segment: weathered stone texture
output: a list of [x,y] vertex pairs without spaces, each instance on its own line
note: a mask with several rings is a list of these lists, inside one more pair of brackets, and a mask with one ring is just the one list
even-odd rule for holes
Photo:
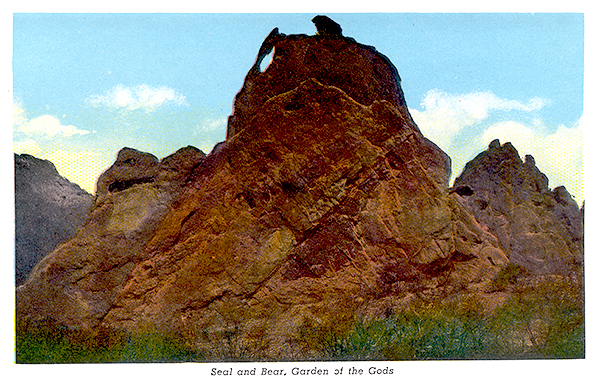
[[17,286],[23,283],[36,263],[61,243],[71,238],[84,222],[92,206],[93,196],[60,175],[52,163],[26,154],[19,155],[15,154],[14,159],[15,183],[15,282]]
[[[30,280],[17,289],[18,313],[25,313],[33,319],[51,318],[61,323],[72,326],[96,327],[111,308],[125,283],[129,278],[134,267],[146,257],[145,248],[172,204],[179,194],[188,172],[203,159],[204,155],[198,149],[187,147],[160,162],[151,155],[126,148],[120,152],[114,165],[99,178],[95,203],[87,221],[74,238],[60,246],[34,268]],[[180,165],[175,173],[172,164]],[[116,183],[120,187],[110,187]]]
[[508,142],[501,146],[498,140],[494,140],[485,151],[467,164],[463,172],[456,180],[454,186],[455,190],[470,188],[471,194],[458,197],[479,222],[486,226],[498,238],[503,249],[510,256],[510,260],[527,268],[534,273],[566,273],[581,269],[583,258],[583,217],[577,204],[563,186],[549,190],[547,177],[539,171],[532,156],[527,154],[523,162],[516,149]]
[[[264,42],[255,64],[246,77],[243,87],[236,97],[234,105],[235,109],[229,120],[227,136],[229,138],[238,133],[263,103],[272,97],[292,90],[304,81],[312,78],[325,85],[335,86],[343,91],[356,102],[367,106],[376,101],[386,100],[403,112],[407,112],[403,93],[400,84],[400,78],[396,69],[388,58],[378,52],[372,47],[360,44],[350,38],[329,34],[312,36],[302,35],[290,35],[280,34],[276,28]],[[272,61],[264,72],[260,72],[260,63],[271,49],[274,49]],[[297,105],[293,99],[287,107],[291,110]]]
[[[337,35],[311,36],[284,36],[274,30],[259,52],[259,60],[272,44],[275,48],[275,59],[262,74],[255,64],[236,99],[234,112],[229,121],[227,141],[216,146],[206,158],[187,148],[160,162],[151,156],[125,149],[99,182],[98,202],[87,225],[78,236],[45,259],[32,280],[17,291],[18,315],[49,316],[69,325],[132,327],[150,322],[164,329],[178,332],[199,347],[210,350],[223,332],[234,330],[244,338],[265,341],[265,358],[286,358],[300,326],[350,310],[361,310],[375,315],[404,304],[416,294],[446,290],[481,291],[511,257],[533,256],[514,252],[502,230],[513,233],[507,217],[495,226],[473,212],[480,195],[487,196],[485,208],[509,212],[487,185],[499,178],[510,192],[508,200],[528,199],[532,190],[543,189],[544,177],[527,169],[509,147],[494,149],[507,158],[496,175],[483,173],[480,179],[449,190],[450,158],[421,134],[408,113],[394,66],[374,49]],[[569,199],[558,189],[551,197],[556,206]],[[532,175],[515,185],[514,172]]]

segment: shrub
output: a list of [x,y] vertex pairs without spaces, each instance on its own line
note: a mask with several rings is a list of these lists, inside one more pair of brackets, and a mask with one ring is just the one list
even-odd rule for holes
[[[391,317],[379,319],[358,320],[351,326],[346,325],[333,331],[326,327],[305,328],[305,332],[314,331],[313,336],[305,334],[313,347],[322,352],[322,359],[351,360],[497,359],[570,358],[584,358],[584,329],[583,302],[581,286],[565,277],[543,279],[532,286],[518,286],[508,300],[491,313],[485,313],[481,301],[476,297],[464,297],[447,301],[419,301]],[[513,268],[506,271],[505,276],[515,275],[519,268]],[[321,343],[315,345],[315,339],[320,339]]]
[[531,286],[517,288],[515,292],[497,314],[507,316],[513,323],[513,328],[519,328],[531,345],[540,356],[547,358],[584,358],[584,307],[582,285],[566,277],[542,278]]
[[104,328],[95,331],[87,330],[70,330],[47,321],[37,322],[26,320],[18,320],[16,328],[16,362],[40,364],[49,363],[143,363],[180,362],[201,360],[202,356],[175,336],[161,333],[152,326],[144,326],[132,332],[117,331]]
[[495,349],[491,353],[489,345],[492,339],[487,336],[485,323],[470,311],[462,312],[458,311],[451,314],[450,307],[443,307],[436,305],[422,305],[399,312],[393,317],[375,320],[359,321],[352,329],[342,336],[333,336],[328,342],[324,350],[326,359],[345,360],[416,360],[439,359],[475,359],[488,358],[496,353]]
[[[314,359],[327,360],[525,359],[530,358],[584,358],[584,310],[582,286],[580,282],[565,277],[549,276],[532,278],[526,283],[516,283],[509,293],[491,293],[486,296],[470,295],[415,300],[411,305],[400,310],[386,310],[385,318],[366,318],[359,315],[356,305],[337,305],[335,310],[314,312],[311,320],[306,320],[299,330],[299,334],[288,339],[298,360]],[[200,329],[195,339],[205,346],[202,353],[176,335],[161,332],[151,325],[141,326],[133,331],[128,332],[105,328],[94,330],[70,330],[48,321],[36,322],[18,319],[16,326],[16,363],[48,363],[175,362],[221,360],[264,360],[268,357],[266,335],[269,330],[256,322],[251,331],[242,332],[237,321],[221,331],[203,333],[207,329]],[[509,297],[494,310],[485,311],[483,302],[494,298],[495,294]],[[516,273],[508,268],[501,280],[508,280]]]
[[520,265],[511,262],[505,265],[492,280],[490,286],[490,291],[493,292],[497,291],[501,291],[505,289],[511,284],[517,283],[519,277],[524,276],[529,274],[526,268]]

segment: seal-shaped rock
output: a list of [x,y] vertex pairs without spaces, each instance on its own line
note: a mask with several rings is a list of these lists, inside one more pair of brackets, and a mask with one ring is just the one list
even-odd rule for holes
[[326,16],[321,15],[317,15],[311,20],[315,25],[317,29],[317,33],[320,35],[342,35],[342,29],[340,25],[330,18]]

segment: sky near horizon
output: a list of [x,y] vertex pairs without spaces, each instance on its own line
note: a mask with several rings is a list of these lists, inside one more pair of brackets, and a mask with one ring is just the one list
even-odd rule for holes
[[[208,153],[215,144],[225,139],[227,117],[231,114],[233,101],[254,61],[262,41],[275,26],[284,34],[314,34],[313,14],[76,14],[22,13],[13,15],[13,147],[16,153],[27,153],[52,161],[62,175],[93,193],[97,176],[114,162],[118,150],[126,146],[149,152],[162,158],[187,145],[193,145]],[[584,17],[582,13],[495,13],[475,14],[327,13],[342,26],[344,35],[373,46],[397,67],[410,112],[423,134],[449,154],[453,162],[453,177],[458,176],[465,163],[487,147],[490,141],[512,142],[523,158],[528,153],[535,157],[538,168],[548,176],[551,188],[564,184],[580,205],[583,200],[583,133]]]

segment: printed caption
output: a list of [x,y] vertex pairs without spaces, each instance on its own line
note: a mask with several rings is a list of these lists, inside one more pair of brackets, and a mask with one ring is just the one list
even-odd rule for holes
[[212,368],[209,375],[217,377],[234,376],[240,377],[247,376],[274,376],[278,377],[289,376],[309,376],[348,375],[352,376],[369,375],[393,375],[395,371],[391,367],[363,367],[359,368],[351,366],[343,366],[338,368],[323,368],[315,367],[311,368],[303,367],[281,368],[253,367],[255,368]]

